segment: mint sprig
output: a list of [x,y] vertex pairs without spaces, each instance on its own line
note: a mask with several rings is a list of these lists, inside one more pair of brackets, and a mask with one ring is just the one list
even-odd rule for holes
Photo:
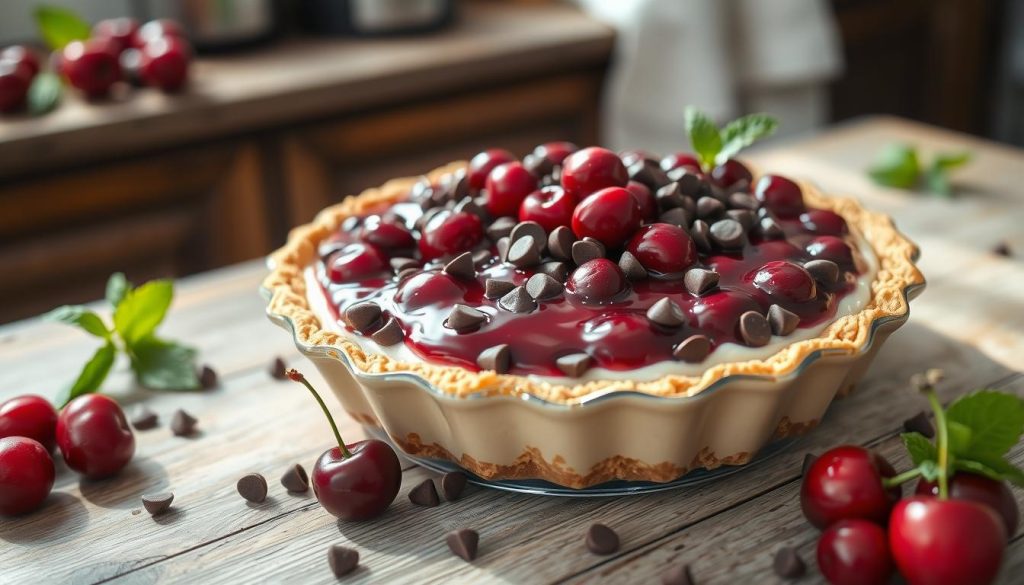
[[78,377],[66,390],[58,402],[61,406],[78,396],[98,391],[111,370],[119,351],[128,358],[138,385],[155,390],[194,390],[200,387],[195,365],[196,352],[193,348],[156,336],[156,330],[165,318],[173,297],[173,283],[169,280],[154,280],[134,288],[121,273],[115,273],[107,282],[106,297],[113,310],[113,324],[109,327],[97,313],[86,307],[78,305],[58,307],[43,318],[75,326],[106,342],[83,367]]
[[903,144],[889,144],[880,151],[875,163],[868,171],[869,176],[879,185],[909,190],[922,186],[932,193],[947,196],[952,195],[952,188],[949,176],[951,171],[968,163],[971,158],[970,152],[941,153],[935,156],[929,165],[923,165],[915,146]]
[[34,10],[35,21],[40,34],[51,50],[59,51],[72,41],[89,39],[91,32],[91,28],[88,22],[83,19],[74,11],[63,7],[55,6],[40,6]]
[[730,122],[720,130],[712,119],[695,108],[691,106],[685,109],[685,125],[692,147],[705,171],[710,171],[714,166],[734,157],[744,148],[763,138],[771,135],[777,129],[778,123],[776,119],[766,114],[758,113],[744,116]]

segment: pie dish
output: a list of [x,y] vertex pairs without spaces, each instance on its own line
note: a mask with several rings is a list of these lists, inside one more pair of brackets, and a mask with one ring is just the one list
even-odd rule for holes
[[747,463],[770,440],[802,434],[815,426],[833,399],[852,390],[887,337],[908,318],[909,299],[923,288],[924,278],[915,265],[918,251],[883,214],[868,211],[853,199],[824,196],[811,184],[774,175],[757,175],[733,159],[704,174],[692,156],[677,153],[659,160],[642,151],[618,154],[596,147],[579,150],[569,143],[548,143],[518,162],[506,151],[491,150],[420,177],[397,179],[323,210],[312,223],[293,229],[286,245],[269,256],[270,273],[263,283],[270,319],[291,332],[299,349],[316,365],[349,415],[363,424],[380,428],[409,455],[449,460],[485,479],[538,479],[577,489],[613,480],[671,481],[694,469]]

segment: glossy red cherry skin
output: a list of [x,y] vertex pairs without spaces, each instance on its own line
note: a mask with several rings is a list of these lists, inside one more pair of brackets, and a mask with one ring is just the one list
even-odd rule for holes
[[803,267],[789,261],[771,261],[754,271],[750,278],[753,285],[773,299],[786,300],[795,303],[801,303],[809,301],[815,298],[817,294],[815,279]]
[[580,149],[574,143],[566,141],[553,141],[537,146],[532,153],[536,156],[545,158],[556,165],[562,164],[565,158]]
[[143,82],[151,86],[157,87],[166,92],[173,92],[181,89],[187,84],[191,54],[191,49],[187,42],[180,38],[171,36],[164,36],[148,42],[140,49],[139,75]]
[[572,229],[578,238],[593,237],[610,249],[620,248],[642,224],[641,207],[630,191],[620,187],[609,187],[598,191],[582,200],[575,208],[572,219]]
[[843,267],[848,267],[854,265],[853,253],[851,248],[843,239],[833,236],[818,236],[809,242],[805,248],[808,254],[815,258],[831,260]]
[[35,52],[23,45],[12,45],[0,51],[0,61],[13,63],[23,65],[31,78],[39,73],[41,66],[39,59]]
[[991,583],[997,575],[1007,540],[1004,523],[997,513],[988,506],[971,501],[950,499],[944,500],[927,496],[914,496],[898,502],[893,509],[889,522],[889,546],[896,565],[900,572],[910,585],[977,585]]
[[111,43],[104,39],[90,39],[86,41],[73,41],[62,49],[61,70],[71,85],[80,90],[89,98],[99,98],[107,95],[112,86],[122,77],[118,57]]
[[31,83],[32,78],[29,67],[13,61],[6,61],[0,60],[0,113],[10,113],[23,109],[26,104],[27,93]]
[[185,35],[181,27],[176,21],[168,19],[158,19],[149,21],[142,25],[137,31],[132,42],[133,47],[141,49],[147,43],[160,38],[169,37],[174,37],[184,39]]
[[477,190],[484,188],[487,179],[492,170],[499,165],[517,160],[515,156],[509,151],[502,149],[489,149],[475,155],[471,160],[468,167],[467,177],[470,187]]
[[548,233],[561,226],[571,227],[573,214],[576,204],[576,200],[559,186],[553,185],[539,189],[533,192],[524,199],[519,210],[518,217],[520,221],[535,221],[543,227]]
[[531,173],[518,161],[500,164],[492,170],[485,183],[486,191],[486,208],[493,217],[510,216],[516,216],[524,199],[537,188],[537,178]]
[[755,187],[754,194],[757,200],[761,202],[764,206],[779,217],[787,219],[799,217],[806,209],[800,187],[794,182],[787,178],[776,175],[765,175],[760,178]]
[[424,228],[419,243],[419,250],[424,260],[431,260],[446,256],[454,255],[469,250],[478,244],[483,238],[483,229],[481,220],[478,216],[467,212],[460,212],[442,211],[433,216]]
[[738,339],[738,325],[740,316],[747,311],[762,311],[757,302],[749,295],[742,291],[730,289],[720,289],[702,296],[698,298],[692,308],[692,315],[690,321],[691,326],[702,330],[711,336],[726,339]]
[[806,228],[814,233],[822,235],[841,236],[848,234],[848,227],[844,219],[836,213],[829,210],[819,209],[809,209],[808,211],[800,215],[800,220]]
[[387,255],[373,244],[357,242],[346,245],[340,250],[331,254],[326,263],[329,278],[335,283],[355,282],[372,278],[385,278],[391,273]]
[[94,25],[92,31],[92,37],[106,39],[116,44],[117,50],[119,52],[132,47],[136,35],[139,29],[139,22],[133,18],[126,17],[114,18],[101,20]]
[[445,306],[451,306],[455,303],[463,300],[466,291],[454,278],[443,272],[424,272],[413,276],[402,283],[395,297],[396,302],[406,311],[413,311],[430,305]]
[[72,400],[59,414],[56,431],[57,444],[68,466],[89,478],[104,478],[116,474],[130,462],[135,452],[135,440],[121,407],[112,399],[102,394],[87,394]]
[[817,558],[819,569],[831,585],[884,585],[888,583],[894,566],[889,552],[886,531],[880,526],[870,521],[858,519],[841,520],[827,529],[822,533],[817,546]]
[[39,396],[33,395],[25,395],[8,400],[0,405],[0,438],[15,436],[27,437],[35,440],[41,444],[51,453],[55,446],[55,437],[58,414],[49,401]]
[[730,159],[715,167],[711,172],[710,179],[716,186],[723,188],[729,188],[735,186],[743,180],[749,185],[752,181],[752,175],[748,168],[737,160]]
[[693,241],[684,229],[672,224],[662,223],[653,223],[641,227],[630,240],[626,249],[636,257],[646,269],[662,275],[673,276],[683,272],[697,261],[696,248]]
[[568,278],[566,285],[568,291],[586,302],[597,303],[613,299],[626,289],[627,282],[624,274],[616,263],[606,258],[598,258],[586,262],[575,269]]
[[[949,497],[953,499],[968,500],[987,505],[997,512],[1001,517],[1006,528],[1007,536],[1012,538],[1015,534],[1019,523],[1020,516],[1015,497],[1006,482],[996,480],[980,475],[962,472],[958,472],[949,480]],[[938,483],[920,480],[915,490],[915,494],[919,495],[938,496]]]
[[632,180],[627,183],[626,189],[632,194],[639,204],[641,212],[641,217],[643,222],[652,222],[656,220],[658,216],[658,205],[655,196],[647,186],[642,183]]
[[814,526],[823,529],[843,519],[863,519],[884,525],[894,504],[902,494],[898,486],[886,490],[881,479],[896,475],[894,469],[884,458],[862,447],[849,445],[834,448],[821,455],[810,467],[804,477],[801,489],[801,506],[805,516]]
[[690,153],[679,152],[667,155],[661,159],[660,164],[661,168],[667,172],[675,169],[684,167],[695,172],[700,172],[701,166],[699,161],[696,156]]
[[571,154],[564,160],[561,175],[561,182],[563,187],[579,201],[598,190],[610,187],[623,187],[627,184],[629,179],[627,170],[617,154],[609,150],[598,147],[588,147]]
[[38,508],[50,493],[55,479],[55,467],[50,454],[45,447],[33,439],[19,436],[0,438],[0,515],[11,516],[28,513]]
[[402,224],[394,220],[390,221],[382,219],[379,215],[366,217],[359,231],[359,239],[385,250],[394,251],[409,250],[417,245],[411,232]]
[[340,448],[335,447],[324,452],[316,462],[311,477],[311,484],[315,494],[323,508],[332,515],[344,520],[367,520],[380,516],[394,500],[401,486],[402,472],[399,460],[393,449],[382,441],[371,439],[346,445],[352,456],[344,458]]

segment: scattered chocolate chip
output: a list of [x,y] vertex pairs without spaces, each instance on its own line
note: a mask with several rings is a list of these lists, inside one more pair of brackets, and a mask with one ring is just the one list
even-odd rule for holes
[[925,412],[922,411],[904,421],[903,427],[906,432],[916,432],[928,438],[933,438],[936,434],[928,416]]
[[804,456],[801,467],[801,476],[806,476],[809,469],[817,459],[817,456],[811,453],[806,453]]
[[359,561],[359,553],[355,549],[340,545],[332,545],[328,550],[328,563],[334,575],[339,578],[351,573],[358,567]]
[[590,368],[592,361],[591,357],[585,353],[574,353],[556,359],[556,366],[565,374],[572,377],[580,377]]
[[489,250],[485,249],[480,249],[472,253],[472,259],[475,266],[481,266],[491,261],[493,256]]
[[711,270],[700,268],[694,268],[687,271],[684,276],[684,284],[687,290],[693,295],[700,296],[716,288],[718,285],[720,278],[719,274]]
[[153,494],[146,494],[141,497],[142,504],[148,513],[154,516],[164,513],[169,509],[174,498],[173,493],[167,492]]
[[635,256],[628,251],[624,251],[621,256],[618,263],[620,268],[628,279],[633,282],[643,280],[649,276],[646,270]]
[[533,237],[534,245],[542,253],[546,245],[547,238],[547,234],[542,226],[538,222],[528,220],[518,223],[512,230],[510,234],[510,240],[513,244],[523,237],[528,235]]
[[516,224],[516,220],[510,217],[499,217],[486,228],[486,232],[488,236],[492,241],[496,241],[504,237],[508,237]]
[[755,347],[760,347],[765,345],[771,340],[771,328],[766,318],[756,311],[747,311],[740,316],[739,325],[741,334],[745,342],[749,345]]
[[134,410],[131,417],[131,423],[134,428],[138,430],[149,430],[156,427],[159,419],[157,414],[144,405],[139,405]]
[[669,179],[657,162],[644,159],[640,159],[629,165],[627,171],[630,179],[643,184],[652,190],[656,190],[667,183],[669,183]]
[[1008,257],[1013,257],[1013,252],[1008,243],[1003,241],[996,244],[992,249],[992,253],[993,253],[999,256]]
[[690,229],[690,235],[698,249],[704,252],[708,252],[711,251],[710,235],[710,229],[707,223],[699,219],[694,221]]
[[515,288],[515,286],[512,282],[494,279],[487,279],[485,282],[485,289],[484,296],[487,298],[492,300],[500,298]]
[[771,330],[774,335],[784,336],[793,332],[799,324],[800,319],[798,315],[774,303],[768,310],[767,317]]
[[773,565],[774,572],[780,577],[786,579],[798,579],[806,574],[806,567],[804,562],[793,548],[789,547],[782,547],[776,554],[774,558]]
[[523,166],[532,174],[537,178],[541,178],[551,173],[554,168],[554,162],[546,156],[540,156],[533,153],[529,153],[523,159]]
[[733,192],[728,197],[728,204],[735,209],[741,209],[753,211],[759,208],[759,202],[752,196],[746,193],[738,192]]
[[476,275],[475,266],[472,254],[469,252],[464,252],[450,261],[444,266],[443,271],[453,277],[460,280],[470,280],[474,279]]
[[677,327],[683,324],[685,320],[685,316],[679,305],[670,299],[665,297],[653,304],[646,312],[647,319],[652,322],[667,327]]
[[441,490],[445,500],[450,502],[458,500],[461,496],[467,483],[467,478],[465,474],[461,472],[449,472],[442,475],[441,480]]
[[527,313],[531,312],[537,308],[537,303],[526,290],[525,286],[517,286],[501,298],[498,303],[501,308],[513,313]]
[[565,282],[568,277],[571,268],[569,262],[557,261],[549,261],[541,264],[537,267],[537,271],[541,273],[549,276],[560,283]]
[[709,231],[710,239],[723,248],[730,249],[741,248],[746,242],[746,235],[742,225],[738,222],[732,219],[723,219],[711,225]]
[[282,476],[279,481],[287,491],[294,493],[303,493],[309,490],[309,483],[308,476],[304,468],[299,464],[293,464]]
[[539,263],[542,258],[535,239],[532,235],[527,234],[512,242],[507,254],[507,261],[518,268],[526,268],[534,266]]
[[509,371],[511,364],[511,357],[508,344],[500,344],[486,349],[481,352],[477,359],[477,364],[481,369],[488,370],[492,370],[499,374],[503,374]]
[[599,523],[595,523],[590,526],[587,532],[585,542],[587,547],[592,553],[600,555],[608,555],[616,552],[619,548],[619,538],[616,532],[607,526]]
[[683,207],[688,199],[682,192],[678,182],[672,182],[658,189],[655,196],[659,209],[663,211]]
[[572,249],[573,243],[577,240],[571,229],[565,226],[559,226],[552,231],[548,236],[547,243],[548,250],[552,257],[559,260],[572,260]]
[[674,179],[679,185],[680,192],[684,195],[690,198],[696,199],[709,193],[708,183],[690,169],[681,168]]
[[419,268],[420,265],[418,261],[410,258],[395,257],[390,259],[390,265],[395,273],[397,274],[409,268]]
[[446,540],[447,544],[452,553],[466,561],[473,561],[476,557],[478,548],[479,536],[475,530],[463,528],[447,533]]
[[200,384],[203,389],[211,389],[218,386],[218,376],[215,370],[210,365],[203,365],[198,377]]
[[427,478],[410,490],[408,496],[410,501],[415,505],[427,507],[435,507],[439,505],[440,501],[433,480],[429,478]]
[[663,212],[659,217],[659,222],[671,224],[685,229],[690,225],[692,218],[690,214],[683,207],[675,207]]
[[275,357],[269,369],[269,373],[272,378],[279,380],[287,379],[287,366],[282,357]]
[[760,219],[759,225],[759,229],[762,236],[767,239],[776,239],[784,237],[784,232],[781,227],[773,217],[764,217]]
[[479,204],[470,197],[465,197],[459,201],[453,209],[454,212],[462,212],[469,213],[483,219],[487,218],[488,214]]
[[756,217],[752,211],[745,209],[731,209],[726,212],[727,217],[736,221],[742,225],[745,230],[751,230],[756,221]]
[[347,324],[353,329],[361,333],[367,332],[381,317],[382,312],[380,306],[373,302],[369,301],[364,301],[352,305],[347,308],[344,313],[344,317]]
[[449,315],[442,325],[446,328],[451,329],[459,333],[468,332],[474,330],[487,321],[487,314],[476,309],[463,304],[455,304]]
[[815,259],[806,263],[804,267],[812,276],[818,282],[825,285],[830,285],[834,284],[838,281],[839,273],[839,268],[837,264],[831,260]]
[[698,334],[689,337],[678,344],[673,351],[673,356],[679,360],[688,363],[700,363],[710,354],[711,348],[710,338]]
[[396,280],[400,283],[413,276],[420,273],[421,269],[418,267],[410,267],[403,270],[396,275]]
[[536,300],[540,301],[552,299],[561,295],[564,289],[562,283],[547,275],[540,273],[536,273],[529,278],[525,286],[528,294]]
[[682,565],[673,567],[663,572],[661,576],[661,581],[662,585],[696,585],[691,572],[689,565]]
[[404,332],[398,321],[393,316],[388,318],[385,324],[371,335],[371,339],[378,344],[382,346],[390,346],[400,343],[404,338]]
[[725,207],[722,202],[714,198],[705,196],[697,199],[697,215],[699,219],[707,220],[717,218],[724,213]]
[[266,480],[261,474],[255,473],[250,473],[239,479],[236,486],[238,492],[245,500],[255,503],[261,503],[265,501],[268,488]]
[[170,424],[170,429],[175,436],[188,436],[194,433],[198,420],[182,409],[177,409],[173,415]]
[[572,243],[571,253],[572,259],[577,265],[581,265],[591,260],[603,257],[604,251],[601,246],[593,241],[587,240],[581,240]]
[[432,206],[425,211],[421,217],[416,220],[415,227],[420,230],[424,230],[434,217],[444,209],[441,207]]

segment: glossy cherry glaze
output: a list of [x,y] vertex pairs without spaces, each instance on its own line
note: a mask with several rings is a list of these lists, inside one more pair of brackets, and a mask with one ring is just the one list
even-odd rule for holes
[[[1013,537],[1016,533],[1020,516],[1016,500],[1010,488],[1005,481],[999,481],[979,475],[962,472],[958,472],[949,481],[949,497],[953,499],[969,500],[987,505],[997,512],[1002,518],[1006,527],[1008,537]],[[918,495],[938,496],[939,491],[937,483],[920,480],[914,492]]]
[[894,468],[882,457],[860,446],[841,446],[829,450],[816,459],[803,478],[800,497],[802,510],[809,521],[815,526],[823,529],[841,520],[854,519],[864,519],[884,525],[895,502],[899,499],[901,492],[899,486],[887,489],[882,485],[882,478],[895,476]]
[[66,462],[70,468],[92,479],[104,478],[116,474],[131,461],[135,451],[135,440],[122,409],[113,399],[101,394],[88,394],[74,399],[62,409],[58,418],[56,433],[57,444]]
[[877,524],[866,520],[853,519],[841,521],[831,526],[822,533],[817,546],[817,558],[819,569],[831,585],[884,585],[888,583],[893,569],[893,564],[889,551],[886,530]]
[[53,406],[44,398],[34,395],[25,395],[10,399],[0,405],[0,438],[15,436],[21,436],[36,440],[51,452],[55,446],[56,442],[55,434],[58,415]]
[[51,491],[55,478],[55,470],[53,460],[44,446],[31,438],[19,437],[0,438],[0,515],[10,516],[28,513],[39,507]]
[[324,509],[336,517],[346,520],[365,520],[377,517],[384,512],[394,499],[400,489],[402,472],[400,463],[394,450],[382,441],[371,439],[345,445],[352,455],[345,457],[339,447],[328,449],[318,458],[311,475],[311,482],[314,492]]

